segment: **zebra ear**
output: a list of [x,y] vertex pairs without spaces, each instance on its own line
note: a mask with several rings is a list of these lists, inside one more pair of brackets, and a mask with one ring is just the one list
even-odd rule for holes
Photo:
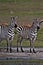
[[11,16],[11,20],[15,20],[15,17],[13,16]]
[[19,18],[17,15],[15,18],[15,20]]
[[39,23],[40,25],[43,21],[42,21],[40,22]]
[[38,22],[38,19],[36,18],[34,19],[33,20],[33,24],[36,22]]

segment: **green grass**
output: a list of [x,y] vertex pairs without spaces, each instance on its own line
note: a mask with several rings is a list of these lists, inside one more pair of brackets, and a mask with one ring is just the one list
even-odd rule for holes
[[6,61],[4,60],[5,61],[0,61],[0,65],[20,65],[27,64],[25,65],[29,64],[27,65],[33,64],[31,65],[36,64],[43,65],[43,60],[12,60],[14,61],[10,60]]
[[[18,16],[17,23],[21,24],[19,23],[23,24],[21,23],[27,23],[25,24],[33,22],[33,19],[36,18],[41,19],[42,18],[43,20],[43,0],[0,0],[0,22],[8,22],[8,24],[10,20],[10,16]],[[43,47],[43,41],[41,41],[42,38],[43,40],[43,29],[39,29],[41,30],[38,32],[38,37],[36,37],[41,40],[38,40],[37,40],[34,45],[36,47]],[[29,44],[30,46],[29,41],[23,41],[23,46],[29,46]],[[5,47],[6,45],[6,41],[5,40],[1,42],[0,46]],[[17,37],[17,34],[15,37],[12,45],[15,46],[17,45],[16,41]],[[13,11],[13,13],[10,12]],[[41,35],[41,33],[42,33],[42,34]]]
[[[43,0],[39,1],[41,0],[0,0],[0,21],[2,19],[3,21],[3,17],[5,20],[7,17],[7,22],[8,20],[9,22],[8,17],[13,16],[19,16],[19,20],[18,18],[19,22],[21,21],[22,22],[26,20],[28,23],[28,21],[32,21],[34,18],[38,17],[39,18],[43,17]],[[9,12],[13,11],[13,13],[12,14]],[[7,3],[7,1],[8,1],[8,2]],[[10,1],[12,2],[9,2]],[[16,1],[16,2],[15,3],[15,1]]]

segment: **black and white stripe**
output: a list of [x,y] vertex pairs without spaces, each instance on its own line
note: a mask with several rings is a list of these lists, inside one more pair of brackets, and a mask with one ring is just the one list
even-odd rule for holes
[[15,32],[14,34],[14,28],[9,28],[8,33],[8,37],[12,39],[13,40]]
[[17,33],[20,33],[23,29],[23,27],[21,26],[17,26],[16,31],[17,29]]

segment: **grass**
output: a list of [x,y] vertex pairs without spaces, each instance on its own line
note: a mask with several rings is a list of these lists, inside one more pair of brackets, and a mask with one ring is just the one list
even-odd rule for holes
[[[43,19],[43,0],[0,0],[0,22],[8,22],[8,24],[10,20],[10,16],[18,16],[17,23],[22,24],[23,23],[27,23],[25,24],[30,23],[32,23],[34,18]],[[38,32],[38,37],[36,37],[41,40],[38,40],[37,40],[34,45],[36,47],[43,47],[43,41],[41,41],[42,38],[43,40],[43,29],[39,29],[41,30]],[[30,45],[28,41],[23,41],[23,46],[29,46]],[[11,45],[16,46],[16,44],[17,34],[14,38],[13,44]],[[3,41],[2,42],[0,45],[1,46],[5,47],[6,45],[6,41],[5,40]],[[11,13],[12,12],[14,13]],[[41,35],[41,33],[42,33],[42,34]]]
[[[2,20],[3,21],[7,21],[2,19],[5,18],[3,19],[7,19],[8,23],[9,21],[8,17],[13,16],[19,16],[18,21],[21,22],[26,21],[24,22],[28,21],[26,22],[30,21],[31,22],[34,18],[38,17],[39,18],[43,17],[43,0],[39,1],[41,0],[4,0],[0,0],[0,22]],[[13,11],[12,15],[11,12],[11,11]],[[15,4],[15,1],[17,1],[16,2]],[[8,1],[8,2],[7,3],[7,1]],[[10,1],[12,2],[9,2]],[[14,1],[14,2],[13,2],[13,1]]]
[[6,64],[11,65],[24,65],[24,64],[28,65],[33,64],[31,65],[36,64],[43,65],[43,60],[24,60],[26,61],[22,60],[12,60],[14,61],[10,60],[7,61],[3,60],[5,61],[0,61],[0,65],[8,65]]

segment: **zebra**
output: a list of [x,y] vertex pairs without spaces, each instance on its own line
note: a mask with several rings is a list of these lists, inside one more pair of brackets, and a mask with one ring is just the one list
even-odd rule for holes
[[9,24],[10,25],[5,26],[1,25],[0,28],[0,42],[5,39],[7,43],[7,53],[8,51],[8,46],[10,43],[10,54],[12,52],[11,45],[12,47],[12,43],[15,33],[14,32],[14,28],[16,28],[16,20],[15,19],[16,17],[11,16],[11,20]]
[[[40,29],[40,25],[43,21],[41,21],[39,22],[37,18],[35,19],[34,20],[31,26],[32,27],[24,27],[20,26],[16,28],[18,34],[17,43],[17,52],[19,52],[18,44],[20,43],[20,47],[22,52],[24,52],[23,48],[22,47],[22,43],[23,39],[29,40],[30,42],[30,53],[34,52],[35,54],[36,52],[34,48],[34,43],[37,38],[37,34],[39,29]],[[33,51],[32,52],[32,50],[33,50]]]

